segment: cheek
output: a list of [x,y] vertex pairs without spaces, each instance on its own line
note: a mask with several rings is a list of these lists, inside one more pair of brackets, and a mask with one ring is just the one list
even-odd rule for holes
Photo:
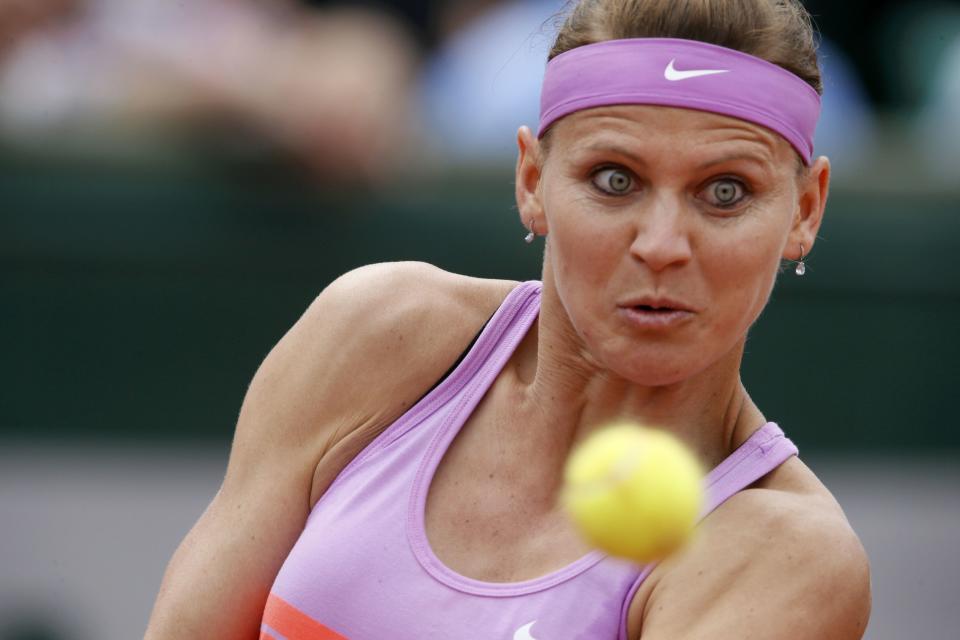
[[596,289],[608,283],[619,256],[623,254],[625,248],[617,245],[625,236],[612,227],[613,220],[603,212],[595,210],[595,206],[586,198],[565,197],[561,192],[551,201],[545,202],[549,226],[549,257],[556,280],[577,289],[584,288]]
[[[710,288],[716,293],[725,315],[732,316],[727,320],[745,331],[758,317],[770,296],[779,266],[787,230],[780,224],[767,223],[752,225],[745,232],[727,235],[719,234],[709,255],[710,264],[704,264],[704,272],[710,280]],[[771,215],[767,220],[776,221]]]
[[629,248],[627,241],[630,235],[616,228],[616,221],[607,212],[597,211],[595,203],[573,191],[567,193],[557,192],[544,203],[549,225],[545,267],[550,269],[556,292],[574,331],[588,344],[599,337],[590,327],[598,327],[607,321],[608,311],[603,308],[602,301],[609,298],[609,289],[614,286],[618,265]]

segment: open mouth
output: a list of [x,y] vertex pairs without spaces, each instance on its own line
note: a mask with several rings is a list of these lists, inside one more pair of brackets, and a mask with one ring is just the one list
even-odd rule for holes
[[678,311],[679,310],[671,307],[666,307],[646,305],[636,305],[632,307],[635,310],[646,312],[652,312],[665,313],[669,312]]
[[626,320],[637,327],[650,329],[665,328],[676,325],[689,319],[695,315],[692,311],[682,308],[652,304],[639,304],[621,307],[621,313]]

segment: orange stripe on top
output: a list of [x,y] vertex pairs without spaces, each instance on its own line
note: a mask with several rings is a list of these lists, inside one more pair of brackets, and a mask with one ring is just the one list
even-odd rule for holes
[[347,638],[331,630],[299,610],[281,598],[272,593],[270,593],[265,608],[262,622],[290,640],[348,640]]

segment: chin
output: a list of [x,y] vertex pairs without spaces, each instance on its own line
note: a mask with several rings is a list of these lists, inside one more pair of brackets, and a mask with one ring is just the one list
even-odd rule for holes
[[663,387],[673,385],[684,381],[694,376],[705,368],[696,363],[682,361],[675,356],[669,357],[663,354],[658,355],[654,354],[635,357],[629,362],[612,362],[608,368],[621,377],[637,385],[648,387]]

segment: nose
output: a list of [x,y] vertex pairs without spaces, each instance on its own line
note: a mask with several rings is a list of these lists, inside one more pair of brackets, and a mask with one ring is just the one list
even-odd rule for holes
[[630,248],[631,254],[655,272],[659,272],[669,267],[685,264],[691,259],[692,251],[689,231],[683,205],[676,197],[664,194],[651,199],[637,213],[637,222],[635,226],[635,235]]

